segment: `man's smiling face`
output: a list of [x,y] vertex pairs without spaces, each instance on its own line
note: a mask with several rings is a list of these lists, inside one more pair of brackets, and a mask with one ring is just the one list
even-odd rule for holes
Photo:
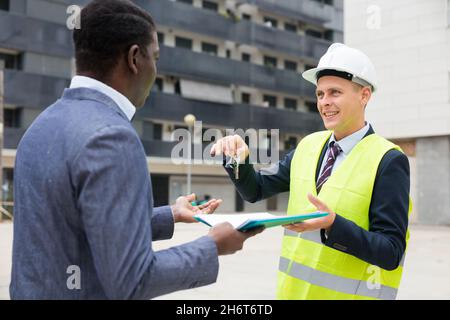
[[348,80],[334,76],[324,76],[318,79],[316,92],[317,106],[319,112],[321,116],[325,127],[329,130],[333,130],[337,139],[340,139],[360,129],[365,124],[364,116],[365,106],[368,100],[367,93],[368,88],[364,88]]

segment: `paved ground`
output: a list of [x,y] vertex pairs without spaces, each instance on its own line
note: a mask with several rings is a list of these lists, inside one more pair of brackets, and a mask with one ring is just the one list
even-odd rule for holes
[[[274,228],[265,231],[257,237],[247,241],[244,250],[235,255],[220,257],[220,271],[217,283],[206,287],[183,291],[160,297],[160,299],[192,299],[196,300],[217,299],[273,299],[276,285],[276,273],[282,232],[282,228]],[[399,291],[398,299],[450,299],[450,228],[412,225],[411,230],[411,239],[405,265],[404,277]],[[12,223],[0,223],[0,299],[9,299],[8,288],[10,280],[12,232]],[[192,240],[206,233],[208,228],[199,224],[192,225],[177,225],[174,239],[154,243],[155,251]]]

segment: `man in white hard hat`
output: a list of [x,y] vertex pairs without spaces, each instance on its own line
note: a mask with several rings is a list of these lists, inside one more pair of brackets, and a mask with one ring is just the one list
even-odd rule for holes
[[[409,193],[410,180],[408,160],[399,147],[376,134],[370,124],[365,121],[365,109],[377,85],[375,68],[368,57],[360,51],[339,43],[331,45],[326,53],[320,60],[318,67],[304,72],[302,77],[316,85],[317,107],[327,131],[317,132],[307,136],[282,160],[270,168],[257,171],[247,161],[239,164],[239,178],[235,179],[235,167],[225,167],[241,196],[249,202],[255,202],[289,190],[288,215],[320,211],[330,213],[326,217],[286,226],[279,265],[277,297],[281,299],[395,299],[402,275],[404,257],[408,239],[408,218],[411,208]],[[240,136],[234,135],[218,140],[210,153],[248,159],[248,147]]]

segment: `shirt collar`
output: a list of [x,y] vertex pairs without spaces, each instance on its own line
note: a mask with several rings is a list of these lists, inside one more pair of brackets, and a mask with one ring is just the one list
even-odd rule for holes
[[[363,138],[370,128],[370,125],[367,121],[365,126],[359,130],[344,138],[337,142],[340,147],[345,155],[348,155],[358,142],[363,139]],[[336,142],[335,138],[334,133],[333,133],[330,138],[328,145],[333,141]]]
[[109,86],[104,83],[90,77],[82,76],[77,75],[73,77],[70,86],[71,89],[76,88],[87,88],[96,90],[106,95],[113,100],[124,113],[130,122],[131,121],[136,111],[135,106],[130,102],[128,98],[113,88]]

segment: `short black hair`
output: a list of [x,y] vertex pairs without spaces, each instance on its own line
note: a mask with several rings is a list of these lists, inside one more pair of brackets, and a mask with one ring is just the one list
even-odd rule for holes
[[136,5],[132,2],[127,0],[94,0],[81,10],[80,23],[80,29],[75,29],[73,35],[77,72],[90,72],[101,78],[107,77],[119,60],[125,57],[127,52],[132,45],[137,44],[145,52],[145,47],[149,45],[152,41],[152,33],[157,30],[155,24],[150,14]]

